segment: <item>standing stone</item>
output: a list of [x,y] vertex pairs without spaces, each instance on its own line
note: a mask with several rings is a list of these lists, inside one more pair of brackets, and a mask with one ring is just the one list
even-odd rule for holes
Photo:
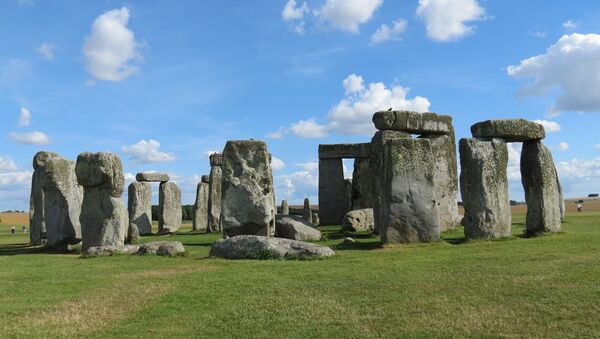
[[121,160],[115,153],[95,153],[85,152],[78,156],[75,170],[79,184],[84,187],[83,203],[80,216],[82,237],[82,247],[84,251],[88,248],[94,246],[114,246],[123,245],[128,227],[128,214],[121,198],[124,187],[124,178]]
[[466,239],[479,238],[497,238],[511,236],[511,212],[508,191],[507,166],[508,160],[507,143],[500,139],[483,140],[471,138],[460,139],[459,145],[461,169],[460,180],[460,187],[465,213],[463,220]]
[[128,188],[128,198],[129,226],[130,232],[133,236],[137,232],[138,235],[149,235],[152,231],[152,216],[151,201],[152,189],[151,184],[144,182],[132,182]]
[[421,138],[428,138],[431,142],[435,162],[434,173],[434,185],[436,197],[439,203],[440,227],[442,232],[454,227],[460,223],[460,217],[458,211],[458,179],[457,166],[456,147],[453,128],[450,126],[451,131],[449,135],[439,134],[430,134],[422,135]]
[[313,212],[312,215],[312,222],[313,226],[319,226],[320,224],[319,214],[317,212]]
[[372,198],[373,200],[371,185],[372,187],[369,163],[369,158],[358,158],[354,160],[354,166],[352,182],[352,199],[351,208],[352,210],[368,208],[372,208]]
[[48,180],[47,179],[45,168],[49,159],[59,155],[53,152],[39,151],[33,158],[33,165],[34,171],[32,176],[32,180],[30,200],[30,240],[32,245],[42,245],[42,240],[47,238],[47,230],[45,222],[44,211],[45,194],[44,189]]
[[274,202],[274,194],[271,168],[267,146],[263,141],[245,140],[243,141],[228,141],[223,152],[223,166],[221,220],[223,227],[224,237],[231,237],[244,234],[271,236],[275,234],[275,216],[276,210]]
[[281,214],[284,215],[289,215],[289,208],[287,200],[282,200],[281,207]]
[[222,170],[223,158],[221,153],[212,153],[209,157],[211,168],[209,179],[209,189],[208,212],[208,225],[207,232],[218,232],[222,231],[221,218],[222,188]]
[[352,210],[352,196],[353,186],[352,182],[353,182],[351,178],[347,178],[345,179],[344,180],[344,191],[345,203],[344,214]]
[[394,243],[427,242],[439,240],[440,231],[438,202],[435,196],[434,179],[434,169],[435,165],[430,139],[391,139],[386,142],[384,149],[384,163],[388,165],[384,169],[382,181],[382,193],[380,210],[382,218],[379,230],[383,243]]
[[193,230],[197,230],[206,231],[208,227],[208,209],[209,187],[209,176],[203,175],[200,182],[197,186],[197,190],[196,199],[194,207],[194,215]]
[[369,165],[371,172],[371,182],[373,198],[372,197],[375,228],[374,233],[381,234],[379,231],[379,227],[382,223],[384,219],[383,211],[380,207],[382,204],[382,181],[384,169],[389,166],[388,161],[384,155],[384,150],[386,149],[388,141],[395,139],[401,139],[410,138],[409,133],[389,130],[377,131],[372,139],[371,154]]
[[525,226],[528,234],[533,234],[541,232],[556,232],[560,231],[561,225],[561,191],[556,171],[550,150],[540,141],[527,141],[523,143],[521,155],[521,170],[522,182],[524,187],[527,206],[527,213]]
[[319,159],[319,185],[318,189],[319,199],[319,206],[321,221],[324,225],[340,224],[345,213],[347,203],[345,195],[345,187],[342,158],[332,159]]
[[174,182],[162,182],[159,186],[159,221],[158,226],[159,234],[163,234],[174,233],[181,227],[182,219],[181,190]]
[[312,212],[311,210],[309,198],[305,198],[304,200],[303,211],[303,218],[310,223],[312,222]]

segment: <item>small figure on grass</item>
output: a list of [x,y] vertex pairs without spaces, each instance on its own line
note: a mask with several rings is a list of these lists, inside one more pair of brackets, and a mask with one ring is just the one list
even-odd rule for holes
[[15,231],[15,226],[12,226],[11,231],[12,234],[15,234],[16,230]]

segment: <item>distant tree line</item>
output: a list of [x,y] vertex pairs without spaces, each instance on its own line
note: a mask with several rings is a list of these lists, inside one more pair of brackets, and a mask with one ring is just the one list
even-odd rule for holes
[[[182,205],[182,220],[188,220],[190,221],[194,219],[194,205]],[[158,212],[159,210],[158,205],[152,205],[152,220],[157,220],[159,219]]]
[[599,197],[599,194],[598,193],[594,193],[592,194],[588,194],[588,197]]

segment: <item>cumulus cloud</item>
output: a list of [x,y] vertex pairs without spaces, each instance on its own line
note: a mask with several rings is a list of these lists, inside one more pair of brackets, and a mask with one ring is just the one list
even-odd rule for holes
[[120,81],[140,71],[133,63],[141,58],[139,51],[139,44],[135,39],[134,33],[127,27],[130,15],[129,10],[125,7],[109,11],[96,18],[91,27],[91,33],[85,39],[83,48],[83,52],[86,58],[86,68],[92,77],[99,80],[114,81]]
[[41,145],[50,144],[51,142],[50,138],[42,132],[34,131],[35,132],[17,133],[10,133],[9,138],[18,143],[24,144],[35,145]]
[[275,171],[278,171],[283,169],[286,168],[286,164],[280,159],[274,156],[272,156],[271,164],[271,168]]
[[570,145],[569,144],[565,142],[562,142],[558,144],[557,149],[561,151],[567,151],[570,147]]
[[304,2],[298,6],[296,0],[289,0],[284,7],[281,14],[283,21],[292,23],[295,32],[299,34],[304,34],[304,18],[305,14],[309,13],[309,8],[306,2]]
[[326,136],[328,132],[328,127],[317,123],[315,117],[307,120],[301,120],[296,123],[291,124],[289,130],[294,134],[299,136],[303,138],[321,138]]
[[375,33],[371,36],[371,42],[376,44],[385,42],[391,40],[401,40],[401,35],[405,30],[407,26],[407,21],[404,19],[400,19],[393,22],[391,26],[389,26],[386,24],[382,24]]
[[9,157],[4,156],[0,156],[0,172],[10,171],[14,171],[17,170],[17,166],[13,159]]
[[369,21],[375,12],[382,4],[384,0],[327,0],[323,6],[315,12],[319,20],[337,29],[354,33],[358,33],[360,25]]
[[554,89],[559,89],[558,94],[550,110],[554,112],[574,111],[583,112],[600,112],[600,76],[600,34],[579,34],[575,33],[570,35],[564,35],[553,45],[548,48],[545,54],[538,55],[521,61],[519,65],[514,65],[507,68],[508,75],[516,79],[532,79],[520,90],[523,95],[545,95],[550,92],[555,93]]
[[308,197],[313,203],[317,201],[318,183],[318,163],[314,162],[309,162],[301,164],[294,164],[302,170],[287,174],[277,175],[274,177],[275,191],[278,200],[285,199],[290,203],[294,203],[301,204],[304,198]]
[[32,171],[20,171],[16,170],[2,171],[0,169],[0,210],[28,210]]
[[166,152],[160,151],[160,142],[152,139],[147,140],[141,140],[137,143],[130,146],[122,146],[122,150],[125,154],[129,155],[131,160],[136,163],[149,163],[168,162],[176,160],[175,154]]
[[364,90],[364,80],[362,76],[358,76],[355,74],[351,74],[345,78],[342,83],[345,90],[346,95],[360,92]]
[[484,8],[480,6],[477,0],[419,0],[419,4],[416,13],[420,17],[425,21],[427,36],[434,40],[444,42],[457,40],[473,32],[476,27],[467,25],[467,22],[479,20],[485,20],[485,12]]
[[532,120],[535,122],[542,125],[544,128],[546,133],[550,133],[560,131],[562,126],[558,123],[554,121],[542,120],[536,119],[538,120]]
[[22,126],[28,126],[30,123],[31,118],[31,114],[29,110],[25,108],[21,108],[20,110],[19,119],[19,125]]
[[53,60],[54,58],[54,52],[55,48],[56,47],[51,44],[47,43],[43,43],[34,50],[45,58],[49,60]]

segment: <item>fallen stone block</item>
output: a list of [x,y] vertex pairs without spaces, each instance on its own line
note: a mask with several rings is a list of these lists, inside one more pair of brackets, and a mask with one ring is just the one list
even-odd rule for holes
[[210,252],[210,256],[228,259],[275,259],[279,258],[288,259],[304,259],[330,257],[336,254],[331,248],[301,241],[279,238],[250,235],[241,235],[230,238],[218,240],[213,243]]

